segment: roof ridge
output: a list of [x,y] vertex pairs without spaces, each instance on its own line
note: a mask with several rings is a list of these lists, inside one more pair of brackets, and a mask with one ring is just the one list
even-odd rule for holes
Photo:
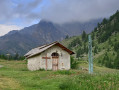
[[54,44],[55,42],[55,44],[60,42],[57,41],[47,44],[42,45],[38,47],[32,49],[27,53],[23,56],[28,56],[32,54],[29,54],[30,52],[36,49],[40,49],[39,50],[50,45]]
[[70,53],[68,54],[74,54],[74,52],[70,50],[61,44],[57,41],[54,42],[46,45],[43,45],[34,49],[30,50],[27,54],[24,55],[28,58],[31,57],[35,55],[39,54],[52,46],[57,45],[63,49],[64,50],[68,52]]
[[[54,43],[59,43],[58,41],[53,42],[48,44],[41,45],[40,47],[37,47],[37,48],[41,49],[52,44],[54,44]],[[41,48],[40,48],[41,47]]]

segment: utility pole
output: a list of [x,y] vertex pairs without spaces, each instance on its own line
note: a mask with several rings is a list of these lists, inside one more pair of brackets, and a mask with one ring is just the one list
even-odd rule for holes
[[89,48],[88,52],[88,56],[89,66],[89,74],[92,74],[93,72],[93,62],[92,49],[92,42],[91,35],[88,36],[89,41],[88,45],[89,44],[88,48]]

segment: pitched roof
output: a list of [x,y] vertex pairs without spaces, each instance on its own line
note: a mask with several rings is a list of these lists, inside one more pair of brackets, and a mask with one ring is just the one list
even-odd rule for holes
[[29,58],[39,54],[51,47],[55,45],[59,46],[61,48],[66,51],[71,55],[75,53],[74,52],[70,50],[58,42],[53,42],[53,43],[45,45],[43,45],[39,47],[35,48],[31,50],[23,56],[27,57],[25,58]]

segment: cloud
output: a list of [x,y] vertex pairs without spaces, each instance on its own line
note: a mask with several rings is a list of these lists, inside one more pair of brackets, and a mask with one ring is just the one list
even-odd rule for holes
[[[34,17],[36,18],[31,17],[33,16],[35,12],[33,12],[39,5],[40,4],[42,0],[30,0],[32,1],[27,0],[23,1],[25,0],[18,0],[20,1],[12,0],[0,0],[0,36],[4,35],[10,31],[13,30],[18,30],[22,28],[20,27],[26,26],[32,23],[33,21],[34,23],[34,19],[39,19],[36,17],[36,13]],[[16,2],[13,2],[14,1]],[[24,26],[21,26],[22,25]]]
[[[43,1],[41,0],[24,0],[26,1],[22,0],[17,1],[15,0],[0,0],[0,22],[11,22],[9,21],[14,22],[15,21],[17,23],[15,20],[15,19],[19,19],[24,22],[21,23],[28,22],[29,22],[29,23],[33,21],[33,19],[38,19],[37,14],[34,13],[37,13],[33,11],[39,6],[39,4]],[[14,1],[17,3],[12,2]],[[32,18],[30,17],[33,16]],[[33,18],[34,17],[36,18]]]
[[10,0],[0,0],[0,21],[3,20],[11,18],[12,14],[11,15],[12,10],[11,6],[13,5],[11,1],[10,3]]
[[[35,8],[36,9],[38,7],[42,0],[34,0],[34,1],[26,3],[27,4],[21,3],[20,3],[15,7],[14,12],[15,13],[17,17],[26,18],[27,18],[32,15],[34,15],[35,12],[33,12]],[[37,17],[36,16],[36,18],[37,18]],[[30,19],[30,18],[29,17],[29,19]]]
[[0,24],[0,36],[2,36],[9,32],[9,31],[14,30],[19,30],[23,27],[21,27],[14,25],[8,25]]
[[[27,24],[27,25],[32,23],[37,20],[43,19],[57,23],[75,22],[77,21],[80,22],[86,22],[91,20],[96,19],[107,17],[108,17],[116,12],[116,10],[119,10],[119,0],[0,0],[0,22],[11,22]],[[19,19],[19,21],[16,20]]]
[[46,7],[45,5],[42,9],[41,16],[42,19],[44,19],[55,22],[56,23],[63,23],[70,22],[74,21],[85,22],[89,21],[93,19],[97,19],[101,18],[108,17],[116,12],[119,8],[119,0],[50,0],[51,4]]

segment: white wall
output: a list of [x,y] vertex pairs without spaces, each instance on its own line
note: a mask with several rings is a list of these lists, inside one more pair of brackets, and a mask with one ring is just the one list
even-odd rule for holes
[[[58,69],[60,70],[65,69],[66,70],[70,69],[70,54],[67,52],[63,50],[59,47],[58,46],[54,46],[50,48],[40,54],[41,55],[35,56],[33,57],[28,59],[28,66],[27,64],[28,68],[28,69],[34,71],[32,70],[46,69],[46,64],[44,63],[46,63],[45,59],[42,59],[42,57],[46,57],[44,56],[48,55],[46,56],[51,58],[47,60],[47,68],[48,70],[52,70],[52,58],[51,54],[54,52],[57,52],[59,55]],[[62,65],[63,62],[63,67]]]
[[33,57],[28,59],[27,68],[32,71],[37,70],[41,69],[40,68],[40,55]]

